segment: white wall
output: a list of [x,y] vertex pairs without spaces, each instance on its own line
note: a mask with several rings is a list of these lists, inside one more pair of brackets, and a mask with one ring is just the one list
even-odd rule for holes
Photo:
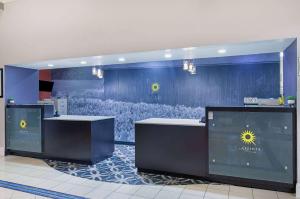
[[[0,13],[0,67],[6,64],[23,63],[44,60],[61,58],[98,55],[124,52],[141,51],[204,45],[272,39],[290,37],[300,37],[300,0],[253,0],[249,1],[233,0],[99,0],[18,0],[6,4],[4,12]],[[4,145],[4,113],[3,100],[0,100],[0,147]],[[298,45],[298,54],[300,50]]]

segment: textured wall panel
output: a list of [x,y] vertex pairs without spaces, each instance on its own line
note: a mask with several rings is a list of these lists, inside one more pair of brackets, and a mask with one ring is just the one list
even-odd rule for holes
[[[192,75],[182,70],[182,60],[174,61],[141,63],[131,64],[124,64],[112,67],[104,66],[105,70],[104,79],[98,79],[91,74],[92,67],[65,69],[57,69],[52,71],[52,77],[55,82],[52,95],[64,97],[68,97],[69,101],[69,114],[90,115],[111,115],[116,116],[115,131],[115,139],[119,141],[134,141],[134,121],[140,120],[152,117],[171,118],[191,118],[200,119],[204,114],[204,107],[208,105],[234,105],[232,106],[243,105],[243,96],[254,96],[266,98],[279,96],[279,58],[278,54],[270,54],[194,60],[197,70],[197,75]],[[157,83],[161,86],[158,92],[153,92],[151,88],[153,83]]]

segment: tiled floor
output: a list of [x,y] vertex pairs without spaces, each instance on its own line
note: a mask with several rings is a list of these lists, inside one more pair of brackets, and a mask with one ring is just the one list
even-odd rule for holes
[[[37,159],[28,158],[13,156],[0,157],[0,180],[12,182],[36,187],[70,194],[90,198],[100,199],[104,198],[113,199],[128,199],[126,198],[137,199],[153,198],[164,199],[241,199],[290,199],[295,198],[293,194],[284,193],[264,190],[247,188],[228,185],[201,184],[169,186],[149,185],[126,185],[111,183],[88,180],[68,175],[55,170],[42,161]],[[43,197],[3,188],[0,188],[0,199],[17,198],[23,199],[30,198],[45,198]]]

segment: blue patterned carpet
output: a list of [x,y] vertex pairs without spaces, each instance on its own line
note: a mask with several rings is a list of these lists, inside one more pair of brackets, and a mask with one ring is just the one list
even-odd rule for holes
[[58,161],[46,160],[47,164],[59,171],[75,176],[100,181],[139,185],[144,184],[173,185],[177,185],[208,183],[208,182],[199,180],[183,178],[175,177],[164,175],[153,174],[138,172],[135,166],[135,146],[119,145],[115,145],[115,151],[112,157],[105,160],[94,165],[86,165],[64,162]]

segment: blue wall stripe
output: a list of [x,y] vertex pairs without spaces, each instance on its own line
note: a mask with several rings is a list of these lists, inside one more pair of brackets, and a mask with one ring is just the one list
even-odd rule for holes
[[18,67],[10,66],[5,66],[4,70],[5,74],[5,98],[7,99],[9,98],[13,98],[17,104],[35,104],[39,98],[39,74],[38,70],[22,68]]
[[284,51],[283,64],[283,75],[284,73],[283,81],[284,91],[283,89],[284,95],[285,96],[296,96],[297,94],[297,40],[296,40]]
[[0,180],[0,187],[6,188],[14,190],[28,193],[41,196],[46,197],[57,199],[85,199],[84,197],[76,196],[68,194],[62,193],[44,189],[39,188],[25,185]]

